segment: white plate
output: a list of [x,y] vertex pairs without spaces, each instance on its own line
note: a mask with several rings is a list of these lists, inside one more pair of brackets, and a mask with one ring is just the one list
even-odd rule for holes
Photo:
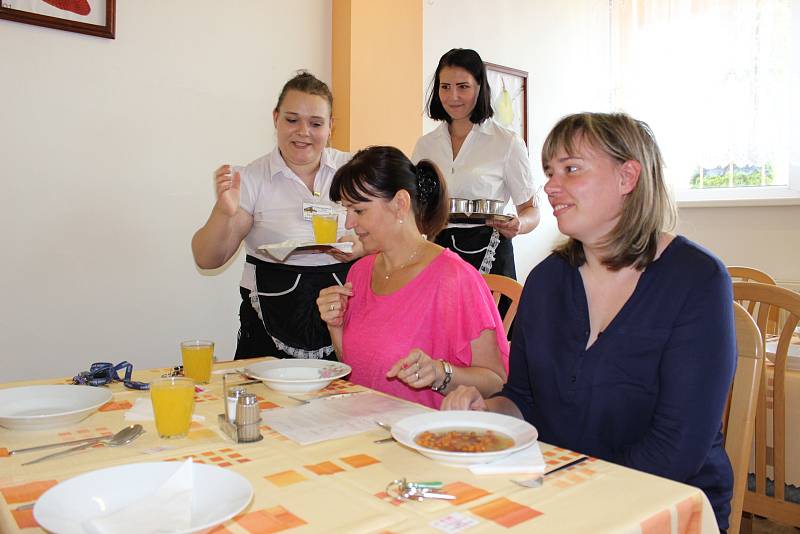
[[76,385],[33,385],[4,389],[0,389],[0,426],[15,430],[40,430],[68,426],[78,422],[87,417],[112,398],[112,393],[108,388]]
[[[47,491],[38,499],[34,507],[34,518],[44,529],[61,534],[87,534],[84,524],[88,521],[102,517],[151,496],[182,466],[183,462],[155,462],[122,465],[94,471],[80,475],[60,483]],[[195,463],[193,467],[193,482],[191,528],[180,532],[184,534],[205,530],[219,524],[236,515],[248,505],[253,495],[252,485],[244,477],[228,469],[215,466]]]
[[351,372],[351,368],[344,363],[325,360],[291,359],[281,359],[254,364],[245,368],[245,374],[251,377],[262,380],[267,386],[276,391],[285,392],[301,393],[317,391],[329,385],[333,380],[344,377]]
[[[535,427],[523,420],[496,413],[475,411],[439,411],[410,416],[392,425],[392,436],[400,443],[419,452],[428,457],[446,465],[462,467],[470,465],[496,461],[533,444],[539,435]],[[441,451],[422,447],[414,441],[416,436],[425,431],[434,431],[454,428],[483,431],[490,430],[502,433],[514,439],[514,446],[506,450],[478,453]]]

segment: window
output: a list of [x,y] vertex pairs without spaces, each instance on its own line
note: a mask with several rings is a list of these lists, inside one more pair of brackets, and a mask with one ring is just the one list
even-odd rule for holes
[[800,198],[800,177],[790,173],[791,83],[792,47],[798,47],[791,34],[792,10],[789,0],[611,0],[611,26],[612,106],[645,121],[653,128],[667,164],[667,175],[679,200],[721,200],[765,198]]

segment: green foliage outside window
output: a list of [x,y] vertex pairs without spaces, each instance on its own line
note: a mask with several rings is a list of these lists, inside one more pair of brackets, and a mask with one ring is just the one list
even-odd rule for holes
[[[757,165],[738,166],[734,165],[719,166],[711,168],[698,168],[692,177],[689,186],[694,189],[764,186],[774,184],[774,172],[771,164],[767,163],[763,168],[763,184],[762,180],[762,167]],[[702,172],[702,183],[701,180],[701,170]]]

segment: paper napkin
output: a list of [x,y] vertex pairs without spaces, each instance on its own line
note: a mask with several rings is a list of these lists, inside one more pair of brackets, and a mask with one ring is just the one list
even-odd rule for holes
[[[132,421],[154,421],[154,415],[151,400],[148,398],[136,398],[132,409],[125,412],[125,420]],[[192,416],[192,421],[201,422],[205,421],[205,416],[194,414]]]
[[191,526],[192,503],[194,479],[193,465],[191,458],[183,463],[174,474],[161,485],[154,494],[115,511],[105,516],[86,521],[83,525],[86,531],[92,534],[160,534],[188,530]]
[[544,473],[545,467],[545,462],[540,449],[538,442],[533,443],[535,444],[496,461],[488,463],[471,465],[469,468],[473,473],[478,475],[497,474],[531,474]]

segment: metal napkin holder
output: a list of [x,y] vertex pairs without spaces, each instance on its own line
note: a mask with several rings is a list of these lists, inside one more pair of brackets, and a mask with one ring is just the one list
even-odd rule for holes
[[[247,386],[255,384],[260,384],[261,380],[252,380],[236,383],[228,383],[228,377],[231,376],[239,377],[243,375],[237,372],[230,372],[222,374],[223,384],[223,399],[224,413],[218,415],[218,424],[221,430],[236,443],[252,443],[260,441],[264,438],[259,432],[257,438],[251,438],[245,435],[249,433],[244,432],[245,428],[236,422],[231,422],[229,418],[228,393],[229,386]],[[260,416],[257,421],[250,424],[259,424]]]

